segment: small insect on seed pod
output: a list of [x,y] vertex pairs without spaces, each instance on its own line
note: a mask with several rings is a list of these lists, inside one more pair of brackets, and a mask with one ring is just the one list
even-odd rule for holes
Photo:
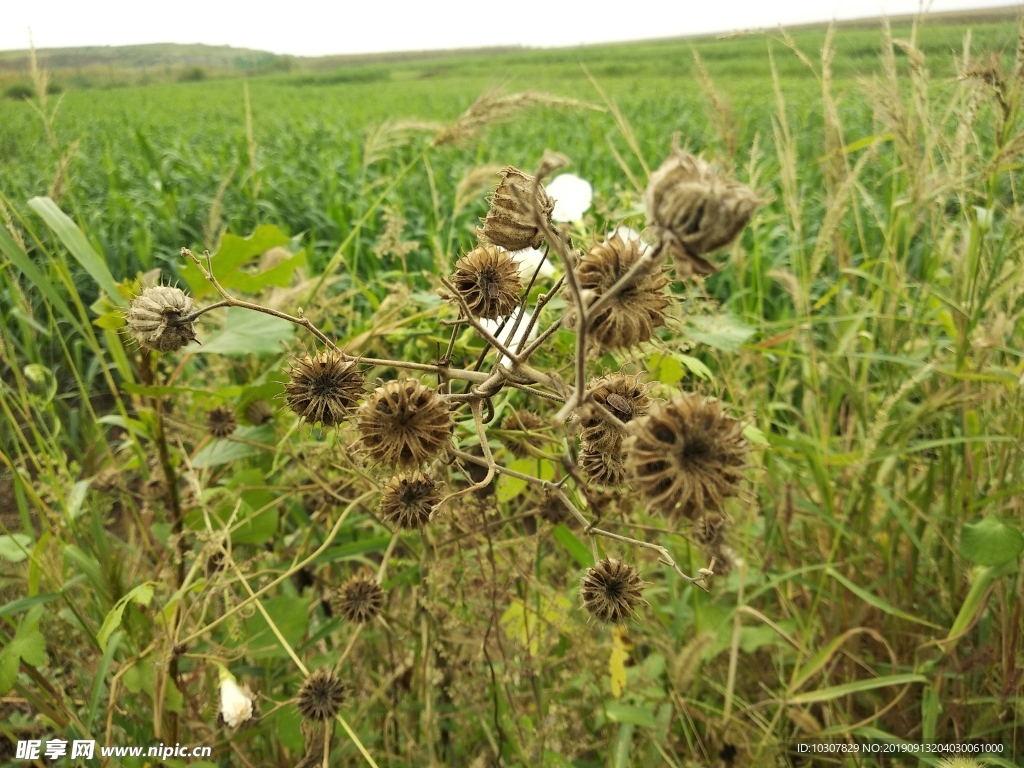
[[446,402],[431,389],[414,379],[393,380],[376,389],[360,408],[358,425],[363,446],[371,460],[391,467],[402,466],[418,466],[440,454],[449,444],[454,425]]
[[622,485],[626,482],[627,474],[617,446],[615,452],[602,451],[591,448],[588,444],[582,442],[577,464],[585,477],[596,484],[610,487]]
[[382,522],[395,528],[404,529],[420,529],[428,523],[431,515],[442,497],[435,482],[420,471],[394,475],[383,488],[379,512]]
[[642,591],[643,582],[637,569],[621,560],[611,558],[602,560],[593,567],[587,569],[581,581],[581,597],[585,608],[591,616],[603,622],[612,623],[620,623],[633,616],[637,607],[643,602]]
[[357,406],[363,392],[364,378],[355,362],[345,360],[336,350],[326,349],[313,356],[307,355],[295,360],[289,372],[289,381],[285,389],[286,403],[300,418],[310,423],[319,423],[326,427],[332,427],[344,422]]
[[518,251],[528,248],[538,248],[545,238],[537,222],[536,216],[541,216],[550,225],[554,202],[547,194],[542,186],[535,187],[534,178],[511,166],[507,166],[500,171],[502,179],[492,197],[491,204],[480,231],[481,240],[504,248],[510,251]]
[[539,416],[524,409],[516,409],[501,421],[501,428],[506,434],[501,437],[502,442],[513,455],[520,458],[530,455],[530,448],[541,449],[548,441],[542,432],[547,426],[546,422]]
[[[639,273],[631,284],[617,291],[613,297],[590,322],[589,332],[596,343],[602,350],[628,348],[649,340],[657,328],[665,324],[665,309],[670,301],[664,287],[671,281],[662,274],[660,265],[652,264],[652,268]],[[641,243],[631,239],[624,239],[616,232],[607,240],[595,246],[580,260],[576,270],[582,291],[593,298],[590,303],[601,297],[630,270],[643,254]],[[572,305],[566,317],[566,326],[573,329],[578,323],[579,309]]]
[[707,162],[686,152],[676,149],[651,176],[645,195],[645,203],[649,226],[656,231],[675,259],[678,276],[684,279],[692,274],[709,275],[721,269],[702,257],[730,244],[746,225],[754,212],[763,203],[749,187],[736,181],[719,176]]
[[218,406],[208,411],[206,415],[206,423],[209,433],[216,438],[225,438],[234,433],[237,427],[237,420],[236,415],[233,410],[227,407]]
[[492,319],[507,317],[518,306],[522,283],[520,278],[519,265],[509,253],[493,245],[481,245],[458,261],[451,281],[474,317]]
[[329,668],[319,668],[309,675],[298,692],[296,699],[297,708],[304,719],[312,721],[324,721],[332,719],[339,711],[346,697],[347,691],[345,684],[333,675]]
[[362,576],[357,576],[349,579],[341,586],[334,598],[332,605],[336,612],[351,622],[358,623],[369,623],[380,613],[385,597],[383,588],[373,578]]
[[742,422],[725,414],[718,400],[702,398],[695,394],[683,394],[664,404],[654,406],[647,416],[637,421],[630,437],[624,442],[625,462],[634,485],[648,501],[649,506],[670,515],[694,519],[708,511],[722,511],[725,498],[739,495],[748,445],[744,435]]
[[274,409],[268,401],[261,399],[250,402],[244,410],[244,416],[249,423],[254,426],[260,426],[269,422],[274,418]]
[[[650,399],[647,394],[647,386],[640,376],[615,373],[594,379],[589,383],[587,399],[602,406],[623,425],[646,414],[650,406]],[[603,452],[618,452],[625,434],[623,429],[609,422],[602,413],[588,404],[584,406],[578,423],[580,439],[592,450]]]
[[132,300],[125,316],[128,332],[142,349],[164,352],[177,351],[195,339],[196,335],[194,321],[181,322],[193,312],[193,300],[179,288],[168,286],[152,286],[145,289]]

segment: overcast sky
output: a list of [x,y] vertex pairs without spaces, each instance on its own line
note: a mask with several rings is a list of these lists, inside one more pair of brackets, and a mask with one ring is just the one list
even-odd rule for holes
[[[25,49],[30,28],[38,48],[96,45],[122,45],[161,42],[222,44],[306,56],[392,51],[519,45],[546,47],[723,32],[840,19],[911,13],[918,11],[918,0],[623,0],[618,2],[546,0],[399,0],[278,0],[274,3],[179,0],[172,2],[141,2],[137,0],[0,0],[0,50]],[[930,9],[937,11],[1020,5],[1006,0],[932,0]]]

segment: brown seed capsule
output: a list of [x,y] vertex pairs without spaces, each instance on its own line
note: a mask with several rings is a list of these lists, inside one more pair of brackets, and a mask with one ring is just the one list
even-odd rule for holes
[[285,392],[287,406],[301,418],[310,423],[319,423],[326,427],[336,426],[346,420],[357,405],[363,391],[364,379],[355,362],[345,361],[339,352],[332,350],[323,350],[313,357],[307,355],[295,361],[289,372],[289,380]]
[[722,269],[702,257],[731,243],[749,221],[754,211],[763,203],[749,187],[733,180],[718,176],[706,161],[680,150],[675,150],[651,176],[645,195],[648,224],[658,232],[664,244],[674,256],[679,277],[686,277],[693,273],[708,275]]
[[373,578],[358,576],[349,579],[341,586],[333,602],[333,606],[336,612],[343,616],[349,621],[357,623],[367,623],[373,620],[380,612],[384,602],[384,592],[382,588]]
[[332,719],[339,711],[347,693],[346,687],[342,681],[335,677],[328,668],[321,668],[314,671],[305,681],[300,689],[296,698],[296,704],[303,718],[312,721],[324,721]]
[[164,352],[175,351],[185,346],[196,338],[194,322],[180,322],[193,312],[193,300],[181,290],[170,286],[154,286],[146,288],[132,300],[125,316],[128,332],[142,349]]
[[584,606],[591,615],[600,621],[611,623],[619,623],[633,616],[636,608],[642,601],[642,581],[635,567],[615,558],[600,560],[594,567],[587,568],[581,582],[581,595]]
[[637,421],[633,433],[624,443],[626,465],[637,489],[646,497],[650,506],[663,512],[693,519],[708,510],[722,510],[725,498],[738,495],[743,474],[747,445],[741,422],[722,413],[721,402],[686,393],[662,405],[654,407],[647,416]]
[[534,178],[511,166],[507,166],[501,170],[502,179],[492,198],[490,207],[480,231],[480,239],[511,251],[539,247],[545,237],[537,224],[536,215],[541,217],[550,224],[554,202],[539,184],[535,192]]
[[254,426],[260,426],[269,422],[273,419],[274,413],[273,408],[267,400],[259,399],[251,402],[245,408],[244,415],[247,421]]
[[575,518],[571,511],[557,494],[550,491],[544,491],[537,507],[537,511],[542,518],[553,525],[572,522]]
[[[630,284],[618,291],[591,321],[589,332],[602,351],[630,347],[650,339],[657,328],[665,324],[664,310],[669,303],[669,297],[664,289],[670,280],[662,274],[660,265],[653,265],[635,277]],[[576,269],[581,289],[594,297],[592,303],[605,294],[621,278],[626,275],[642,255],[642,246],[638,241],[621,237],[617,232],[609,239],[593,247],[580,261]],[[575,327],[578,322],[578,310],[574,306],[569,309],[566,318],[567,327]]]
[[621,454],[617,452],[607,452],[593,449],[583,442],[577,463],[580,469],[588,479],[600,485],[607,486],[616,486],[624,484],[627,478],[625,469],[621,459]]
[[[650,406],[650,399],[647,394],[647,386],[638,375],[616,373],[592,380],[589,385],[588,399],[602,406],[614,416],[620,424],[625,425],[647,413]],[[579,423],[580,439],[592,450],[600,452],[618,453],[625,434],[622,429],[611,423],[595,408],[585,405]]]
[[514,456],[522,458],[531,455],[529,448],[540,449],[548,442],[545,435],[540,432],[548,425],[543,419],[535,414],[523,409],[512,411],[501,423],[501,429],[507,433],[501,439],[503,443]]
[[451,281],[467,305],[474,317],[493,319],[507,317],[518,305],[522,285],[519,274],[519,266],[508,253],[492,245],[481,245],[458,261]]
[[427,524],[434,509],[441,500],[441,495],[434,481],[419,471],[408,473],[400,473],[392,477],[383,489],[379,512],[381,520],[390,526],[401,529],[419,529]]
[[226,407],[215,407],[207,412],[206,418],[206,422],[209,433],[216,438],[225,438],[232,434],[237,428],[237,419],[233,410]]
[[446,403],[431,389],[412,379],[388,382],[377,388],[360,409],[358,426],[363,446],[372,460],[390,466],[418,466],[441,453],[450,443],[450,437],[454,426]]
[[699,546],[706,550],[715,550],[722,542],[724,533],[727,526],[727,521],[722,515],[715,512],[705,514],[693,524],[694,539]]

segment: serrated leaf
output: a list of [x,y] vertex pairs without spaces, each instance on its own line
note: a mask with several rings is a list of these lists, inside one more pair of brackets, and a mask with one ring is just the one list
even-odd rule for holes
[[[244,238],[234,234],[228,233],[223,236],[218,250],[211,258],[214,275],[225,289],[247,290],[241,285],[252,285],[247,282],[259,277],[240,268],[250,260],[273,248],[286,245],[290,239],[277,227],[270,224],[260,225],[249,237]],[[201,297],[213,293],[214,289],[193,262],[189,261],[179,268],[179,272],[188,284],[194,296]],[[291,258],[302,257],[288,272],[284,283],[264,283],[285,285],[289,282],[295,267],[304,260],[304,253]],[[282,264],[278,265],[267,272],[275,272]],[[280,279],[282,273],[278,273],[274,279]]]
[[965,524],[962,530],[959,549],[959,554],[976,565],[994,566],[1016,560],[1024,549],[1024,535],[1016,528],[1001,521],[992,515],[973,523]]
[[41,666],[47,664],[46,644],[44,636],[38,630],[39,618],[43,610],[42,606],[36,606],[23,618],[16,631],[15,636],[0,653],[0,695],[6,695],[14,685],[22,661],[33,666]]
[[116,602],[106,616],[97,636],[98,641],[102,650],[106,649],[107,643],[114,632],[120,626],[124,611],[130,602],[145,606],[149,604],[152,599],[156,582],[144,582],[131,590]]
[[724,314],[715,316],[695,316],[687,319],[688,326],[687,335],[691,338],[714,348],[728,352],[737,352],[747,340],[755,334],[755,329],[747,325],[734,315]]

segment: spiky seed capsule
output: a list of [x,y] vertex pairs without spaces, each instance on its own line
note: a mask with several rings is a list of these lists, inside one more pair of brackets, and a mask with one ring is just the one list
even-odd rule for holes
[[233,409],[218,406],[208,411],[206,417],[206,422],[209,433],[216,438],[225,438],[232,434],[237,428],[237,419]]
[[285,390],[286,403],[299,417],[310,423],[319,423],[326,427],[336,426],[346,420],[355,408],[363,392],[364,378],[355,362],[344,360],[340,353],[327,348],[314,356],[307,355],[295,361],[289,372],[289,380]]
[[246,406],[244,413],[246,419],[252,426],[260,426],[267,423],[273,419],[274,413],[274,409],[268,401],[261,399],[253,401]]
[[556,525],[570,521],[574,519],[571,511],[557,494],[550,491],[544,491],[539,503],[537,507],[537,511],[543,519],[552,524]]
[[542,418],[531,412],[523,409],[519,409],[512,412],[501,421],[501,429],[507,433],[501,439],[506,448],[515,456],[521,458],[530,455],[530,447],[540,449],[547,441],[544,435],[539,433],[547,426]]
[[[647,386],[640,376],[617,373],[591,380],[587,399],[599,404],[609,411],[620,423],[626,424],[645,415],[650,408],[650,399],[647,394]],[[590,450],[608,453],[619,453],[624,431],[611,423],[596,409],[585,406],[579,422],[579,436]]]
[[507,166],[501,170],[502,179],[493,195],[490,208],[484,220],[480,235],[481,240],[514,251],[539,247],[545,237],[536,223],[535,212],[550,224],[554,202],[539,184],[535,192],[534,178],[511,166]]
[[704,515],[694,523],[693,528],[694,539],[698,545],[707,550],[714,550],[722,543],[725,530],[727,526],[727,520],[715,511]]
[[381,586],[372,578],[357,576],[349,579],[340,588],[333,603],[336,612],[343,616],[349,621],[357,623],[367,623],[373,620],[380,612],[384,602],[384,592]]
[[624,484],[627,478],[624,466],[618,453],[611,453],[593,449],[583,442],[577,463],[580,469],[587,478],[593,482],[605,486],[618,486]]
[[743,423],[723,413],[720,402],[693,394],[683,394],[664,404],[652,408],[648,415],[636,422],[634,432],[624,443],[626,465],[634,484],[652,507],[666,513],[694,519],[706,511],[721,511],[726,497],[736,496],[739,492],[748,444],[743,435]]
[[390,466],[418,466],[441,453],[450,444],[450,437],[454,426],[446,403],[431,389],[411,378],[386,382],[383,386],[377,388],[360,409],[358,426],[363,446],[372,460]]
[[[654,335],[655,329],[665,324],[664,311],[670,300],[664,289],[670,280],[662,274],[660,265],[653,265],[633,279],[632,284],[620,289],[591,322],[589,332],[601,350],[607,350],[631,347],[648,340]],[[623,238],[616,232],[611,238],[593,247],[580,261],[576,269],[581,289],[596,301],[633,267],[643,254],[641,243],[635,240]],[[578,322],[578,309],[572,306],[566,316],[567,327],[575,327]]]
[[708,275],[722,269],[702,257],[731,243],[749,221],[754,211],[763,203],[749,187],[733,180],[718,176],[706,161],[680,150],[675,150],[651,176],[644,196],[649,225],[658,231],[663,242],[674,256],[679,277],[687,277],[693,273]]
[[347,693],[344,683],[338,679],[326,668],[321,668],[314,671],[305,681],[299,691],[296,700],[297,706],[303,718],[313,721],[324,721],[332,719],[339,711]]
[[179,288],[168,286],[152,286],[145,289],[132,300],[125,316],[128,332],[141,348],[161,352],[175,351],[185,346],[196,338],[194,322],[180,322],[193,312],[193,300]]
[[601,561],[586,570],[581,582],[581,595],[584,606],[590,615],[602,622],[619,623],[631,617],[642,600],[642,581],[636,568],[619,559],[611,558]]
[[519,273],[519,266],[507,251],[499,250],[495,245],[480,245],[457,262],[451,281],[465,302],[474,317],[493,319],[507,317],[518,305],[522,284]]
[[419,529],[427,524],[434,509],[441,500],[441,495],[434,481],[419,471],[408,473],[400,473],[392,477],[383,489],[379,512],[381,520],[388,525],[402,529]]

